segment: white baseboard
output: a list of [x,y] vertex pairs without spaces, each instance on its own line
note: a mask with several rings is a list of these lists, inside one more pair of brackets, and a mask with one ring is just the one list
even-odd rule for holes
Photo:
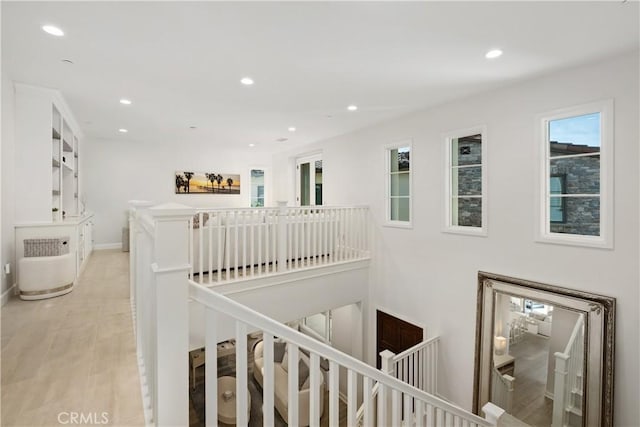
[[9,296],[13,293],[16,288],[16,284],[15,283],[1,294],[1,306],[3,306],[8,302]]
[[112,243],[94,244],[94,245],[93,249],[98,250],[123,249],[122,248],[122,243],[120,242],[115,242],[117,243]]

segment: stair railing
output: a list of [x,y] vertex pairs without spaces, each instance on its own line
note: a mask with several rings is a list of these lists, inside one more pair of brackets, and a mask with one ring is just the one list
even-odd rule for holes
[[[235,323],[236,337],[236,366],[247,366],[247,331],[261,331],[264,339],[263,408],[264,425],[273,425],[274,390],[273,355],[273,338],[277,337],[288,343],[288,390],[298,390],[298,355],[302,348],[310,355],[310,389],[309,426],[318,426],[320,421],[321,399],[320,358],[326,358],[329,362],[329,425],[338,425],[339,385],[340,368],[346,369],[347,383],[347,425],[357,426],[358,396],[358,385],[362,384],[363,395],[371,397],[373,388],[378,385],[376,421],[378,426],[399,426],[406,422],[418,426],[445,425],[492,426],[487,420],[403,382],[354,358],[228,298],[194,282],[189,280],[190,295],[193,300],[204,305],[206,312],[206,364],[208,372],[217,373],[216,345],[217,319],[223,315]],[[247,415],[248,395],[247,387],[248,375],[246,368],[236,371],[236,403],[237,425],[245,425],[248,421]],[[206,415],[207,425],[215,425],[212,420],[217,420],[218,408],[217,403],[217,376],[205,374]],[[300,425],[301,411],[307,412],[307,408],[299,408],[298,393],[289,393],[287,424],[292,427]],[[373,399],[363,399],[363,423],[368,426],[373,426]],[[390,411],[386,408],[390,400]]]
[[514,383],[515,379],[514,377],[506,374],[501,374],[497,368],[493,365],[492,369],[491,396],[491,402],[502,408],[508,413],[512,413],[513,401]]
[[584,338],[584,316],[580,315],[573,329],[572,333],[566,346],[564,352],[556,352],[555,354],[554,401],[553,408],[552,427],[564,427],[567,421],[568,411],[572,406],[571,394],[574,390],[578,389],[582,390],[581,380],[583,376]]

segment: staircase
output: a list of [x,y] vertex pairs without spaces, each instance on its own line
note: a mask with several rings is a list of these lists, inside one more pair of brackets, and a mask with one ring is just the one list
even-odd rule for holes
[[[346,378],[347,425],[376,426],[450,426],[487,427],[496,425],[499,412],[489,403],[485,408],[486,420],[434,395],[437,385],[437,367],[426,359],[429,352],[437,353],[437,339],[426,342],[422,347],[386,359],[393,374],[381,371],[314,339],[192,280],[192,237],[194,209],[174,204],[151,206],[147,203],[137,202],[132,204],[130,219],[131,231],[131,295],[145,411],[148,425],[173,426],[189,424],[188,398],[189,304],[197,304],[204,308],[206,419],[207,426],[217,426],[219,411],[218,375],[206,375],[207,371],[217,373],[217,349],[220,323],[232,324],[236,343],[236,367],[247,367],[247,334],[256,332],[263,334],[263,417],[265,426],[274,425],[274,402],[276,398],[274,375],[274,342],[275,338],[288,343],[287,390],[298,390],[299,353],[304,350],[309,356],[309,408],[301,408],[297,393],[288,393],[287,418],[289,426],[298,427],[300,410],[309,411],[309,426],[320,426],[321,401],[320,390],[321,377],[320,360],[328,360],[328,421],[331,426],[339,425],[340,378]],[[288,268],[322,268],[322,264],[335,258],[341,263],[350,262],[349,254],[355,254],[352,261],[357,262],[367,251],[365,233],[350,233],[347,227],[339,227],[333,239],[338,243],[316,251],[289,253],[284,240],[295,243],[295,226],[279,221],[279,233],[276,275],[290,274]],[[248,369],[236,369],[235,412],[237,425],[247,425],[249,420]],[[223,280],[231,269],[233,281],[241,282],[245,272],[251,277],[252,263],[243,255],[241,265],[234,256],[235,268],[217,267],[226,270]],[[305,217],[311,231],[308,236],[321,234],[311,217]],[[339,216],[338,223],[348,224],[347,216]],[[329,214],[329,222],[336,225],[336,215]],[[313,241],[306,240],[305,244],[309,249]],[[243,276],[236,275],[238,269],[243,269]],[[285,233],[288,227],[294,234]],[[209,265],[210,277],[214,269]]]
[[584,338],[584,318],[581,314],[577,320],[564,352],[555,352],[556,362],[554,384],[554,398],[552,427],[573,427],[582,425],[583,380]]

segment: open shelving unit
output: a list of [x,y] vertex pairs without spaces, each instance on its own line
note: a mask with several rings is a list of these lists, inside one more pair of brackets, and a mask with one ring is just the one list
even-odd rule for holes
[[78,139],[67,122],[55,105],[52,108],[52,159],[51,163],[52,175],[52,218],[54,222],[63,220],[65,216],[75,216],[79,214],[79,181],[78,164],[79,156],[78,152],[79,144]]

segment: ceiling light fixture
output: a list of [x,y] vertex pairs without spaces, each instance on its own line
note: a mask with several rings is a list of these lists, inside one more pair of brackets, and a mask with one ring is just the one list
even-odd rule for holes
[[350,111],[355,111],[359,108],[355,105],[350,105],[346,108]]
[[251,143],[250,145],[249,143],[249,147],[255,147],[255,144]]
[[285,142],[289,139],[287,138],[281,137],[283,138],[280,138],[276,139],[276,142]]
[[289,127],[288,130],[290,132],[295,132],[296,130],[296,128],[294,127]]
[[132,103],[132,101],[127,99],[123,99],[125,98],[121,99],[120,98],[119,102],[124,105],[131,105]]
[[248,77],[245,77],[240,80],[240,82],[244,85],[248,85],[246,86],[252,85],[254,84],[254,80],[252,78]]
[[51,25],[45,25],[41,27],[43,31],[51,35],[59,37],[64,36],[64,32],[59,28]]
[[488,59],[494,59],[499,57],[503,54],[502,50],[498,49],[493,49],[489,51],[488,51],[485,56]]
[[127,133],[128,131],[127,129],[121,128],[120,127],[119,132],[123,133]]
[[68,59],[62,59],[61,62],[73,65],[75,63],[72,60]]

